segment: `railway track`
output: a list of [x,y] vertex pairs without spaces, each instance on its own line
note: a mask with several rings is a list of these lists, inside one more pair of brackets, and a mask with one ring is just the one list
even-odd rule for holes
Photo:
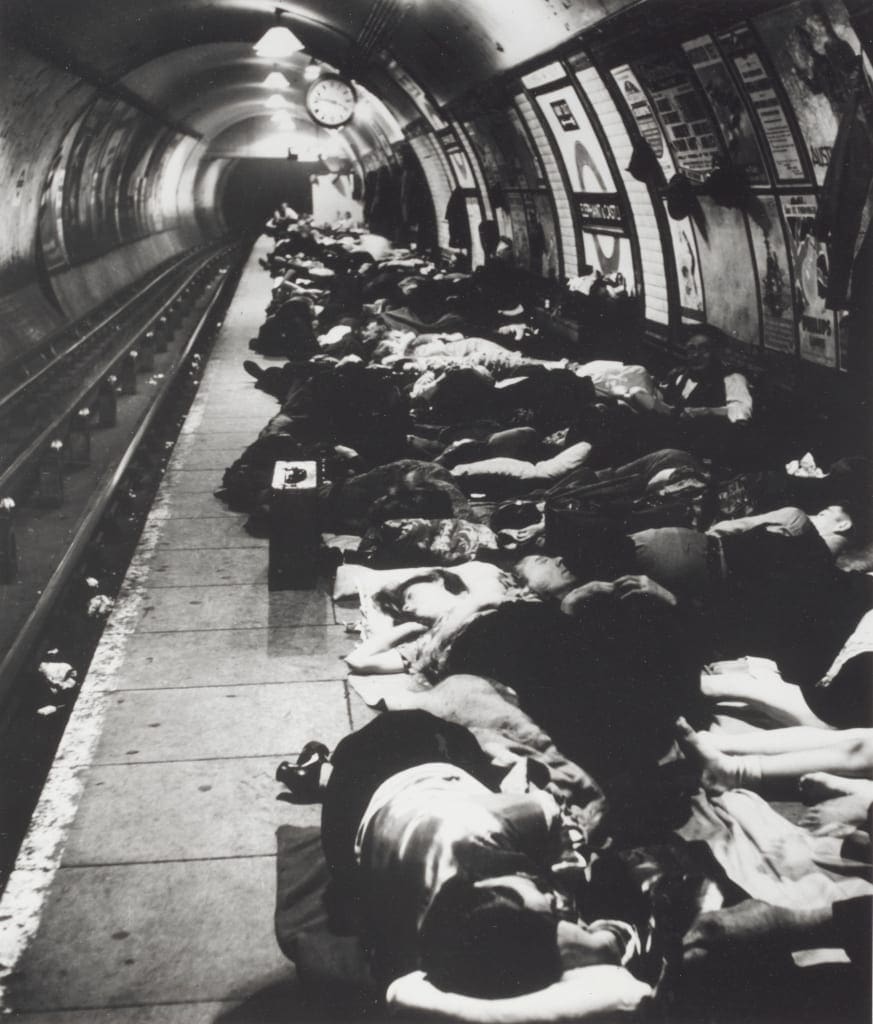
[[[201,367],[235,289],[245,253],[239,245],[226,244],[183,261],[122,302],[120,308],[66,344],[56,346],[30,373],[0,394],[0,782],[0,889],[14,856],[103,626],[102,617],[88,614],[89,586],[97,581],[100,595],[110,602],[120,584],[184,416],[196,392]],[[40,663],[49,656],[73,666],[75,685],[53,697],[40,673]]]

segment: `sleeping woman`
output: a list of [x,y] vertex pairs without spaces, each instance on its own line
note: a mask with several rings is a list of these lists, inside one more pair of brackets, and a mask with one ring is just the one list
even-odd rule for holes
[[484,677],[514,690],[521,708],[548,731],[557,746],[605,785],[611,777],[649,768],[672,746],[674,720],[682,713],[696,717],[701,664],[674,607],[640,590],[630,597],[615,593],[593,594],[582,617],[565,616],[557,605],[542,603],[515,587],[508,587],[503,601],[482,603],[453,572],[435,570],[412,577],[397,587],[376,595],[377,605],[398,621],[391,631],[362,645],[346,659],[353,672],[407,672],[432,683],[455,673]]

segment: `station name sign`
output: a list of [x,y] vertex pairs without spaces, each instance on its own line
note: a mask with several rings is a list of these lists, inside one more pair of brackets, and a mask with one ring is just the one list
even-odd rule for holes
[[574,196],[580,217],[586,227],[618,231],[623,230],[623,219],[621,207],[617,193],[578,193]]

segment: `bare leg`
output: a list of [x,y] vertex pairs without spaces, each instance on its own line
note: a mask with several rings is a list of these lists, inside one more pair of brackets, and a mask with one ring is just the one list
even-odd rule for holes
[[700,768],[702,785],[714,791],[743,787],[756,790],[784,787],[786,783],[797,783],[801,777],[811,772],[822,771],[853,777],[867,777],[873,768],[873,730],[847,730],[823,734],[821,746],[788,751],[781,753],[734,755],[724,753],[712,742],[713,738],[705,733],[695,733],[685,721],[681,719],[677,724],[680,744],[687,758]]
[[786,726],[804,726],[830,728],[814,714],[807,704],[799,687],[775,678],[771,679],[757,678],[742,672],[704,673],[701,678],[701,692],[712,701],[739,701],[766,714],[773,720]]
[[733,734],[719,734],[711,737],[714,744],[723,754],[781,754],[795,751],[813,749],[830,744],[837,734],[836,730],[799,726]]

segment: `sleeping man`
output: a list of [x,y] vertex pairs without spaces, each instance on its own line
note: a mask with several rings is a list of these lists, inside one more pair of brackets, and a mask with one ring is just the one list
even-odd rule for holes
[[[511,1020],[578,1019],[587,1015],[634,1010],[651,991],[620,966],[634,954],[634,930],[621,922],[581,923],[576,913],[571,891],[562,889],[560,870],[552,867],[569,853],[569,834],[559,805],[549,793],[528,783],[520,793],[499,790],[500,774],[468,730],[418,710],[385,713],[341,741],[331,759],[331,772],[323,792],[322,842],[335,893],[353,911],[378,984],[389,988],[389,999],[408,1008],[426,1006],[437,1013],[478,1020],[483,1004],[508,1006]],[[600,984],[584,972],[596,964]]]

